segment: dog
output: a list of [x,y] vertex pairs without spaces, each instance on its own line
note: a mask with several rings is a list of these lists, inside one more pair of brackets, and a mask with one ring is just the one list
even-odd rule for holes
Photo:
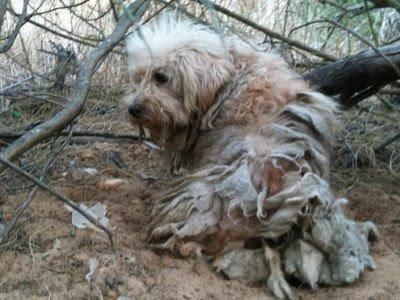
[[132,35],[125,41],[128,57],[129,89],[122,102],[124,112],[132,125],[147,129],[152,139],[164,149],[167,162],[178,176],[160,193],[155,196],[149,228],[148,243],[154,248],[177,252],[186,257],[193,256],[209,260],[216,270],[228,277],[250,281],[265,281],[269,290],[278,298],[293,298],[294,294],[284,277],[294,277],[314,288],[319,284],[338,285],[355,281],[366,268],[374,269],[374,262],[369,253],[369,238],[377,237],[377,229],[372,222],[358,223],[347,218],[340,208],[346,199],[335,199],[329,187],[330,158],[334,144],[335,129],[338,125],[336,114],[338,108],[333,100],[315,91],[297,74],[289,69],[282,58],[273,53],[259,51],[235,37],[224,36],[202,24],[180,17],[166,16],[141,28],[141,34]]

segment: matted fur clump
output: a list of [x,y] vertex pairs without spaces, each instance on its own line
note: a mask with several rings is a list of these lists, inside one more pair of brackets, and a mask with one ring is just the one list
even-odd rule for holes
[[182,255],[210,258],[215,269],[229,277],[251,281],[265,281],[270,291],[279,298],[293,298],[293,292],[284,277],[292,276],[314,288],[319,284],[337,285],[354,282],[366,268],[375,268],[369,252],[368,238],[378,233],[372,222],[358,223],[347,218],[340,209],[346,199],[335,199],[329,187],[330,153],[334,139],[334,130],[337,125],[335,114],[337,108],[333,101],[321,94],[312,91],[300,77],[288,69],[284,61],[275,54],[258,52],[235,38],[220,36],[207,27],[185,19],[165,17],[143,28],[140,35],[130,37],[127,41],[131,89],[123,100],[124,109],[131,123],[146,128],[154,140],[164,148],[172,170],[181,174],[154,198],[148,239],[152,247],[178,252]]

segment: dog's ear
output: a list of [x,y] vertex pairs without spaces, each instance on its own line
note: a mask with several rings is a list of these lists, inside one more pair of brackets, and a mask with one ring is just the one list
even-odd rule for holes
[[194,114],[203,116],[213,104],[218,91],[224,84],[230,80],[233,69],[233,67],[228,55],[212,55],[209,53],[204,53],[192,51],[187,51],[184,56],[180,57],[177,64],[181,76],[182,88],[182,94],[184,102],[185,111],[190,115]]

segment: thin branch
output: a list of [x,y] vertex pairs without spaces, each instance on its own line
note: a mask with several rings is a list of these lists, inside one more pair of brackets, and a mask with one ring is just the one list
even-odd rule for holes
[[350,10],[332,1],[326,0],[316,0],[319,2],[324,5],[327,4],[339,9],[340,11],[341,9],[344,13],[348,13],[349,11]]
[[[105,37],[104,31],[97,27],[84,17],[75,12],[76,11],[70,8],[68,9],[71,14],[75,16],[87,25],[98,32],[100,34],[102,39]],[[63,29],[65,31],[69,33],[69,34],[73,34],[73,32],[68,32],[67,30]],[[89,38],[92,40],[96,40],[96,38]],[[65,5],[63,0],[60,0],[62,4],[63,3]],[[55,25],[59,26],[56,24],[55,24]]]
[[109,0],[110,6],[112,10],[114,18],[115,21],[118,22],[119,18],[118,14],[116,10],[115,4],[113,0]]
[[1,37],[2,28],[3,22],[4,24],[5,15],[7,7],[8,0],[0,0],[0,35]]
[[68,30],[57,24],[57,22],[54,22],[45,16],[41,15],[40,18],[46,22],[44,23],[46,23],[56,31],[57,30],[61,32],[62,33],[67,34],[70,36],[78,39],[87,41],[92,42],[97,42],[97,43],[103,40],[105,36],[101,30],[93,25],[77,14],[76,14],[72,12],[74,11],[70,10],[71,14],[72,14],[78,18],[86,24],[95,30],[100,33],[101,37],[91,37],[91,34],[87,35],[89,36],[84,36],[74,33],[74,30]]
[[14,160],[31,148],[37,144],[59,132],[68,125],[80,114],[84,107],[90,86],[93,71],[98,64],[124,37],[129,27],[136,23],[139,18],[145,13],[149,5],[149,0],[138,0],[131,4],[123,14],[114,31],[89,54],[83,61],[77,73],[75,90],[73,95],[66,108],[59,112],[50,119],[34,128],[15,141],[1,153],[2,158],[9,160]]
[[10,89],[11,89],[23,83],[32,79],[33,79],[33,76],[30,76],[26,78],[21,80],[21,81],[15,83],[10,85],[10,86],[4,88],[0,90],[0,95],[2,95],[7,91]]
[[297,30],[308,26],[313,24],[320,23],[326,23],[326,21],[324,20],[315,20],[308,22],[300,25],[291,29],[289,32],[288,37],[290,37],[291,36],[293,32]]
[[378,46],[379,43],[377,35],[373,27],[373,21],[371,16],[369,7],[368,6],[367,0],[363,0],[365,8],[368,21],[371,33],[372,34],[375,45],[376,46]]
[[326,18],[322,18],[327,22],[332,24],[349,33],[356,37],[371,48],[375,52],[383,58],[393,69],[399,76],[400,78],[400,71],[399,67],[382,52],[370,42],[364,38],[354,31],[332,20]]
[[[0,244],[2,244],[16,224],[21,217],[29,206],[33,200],[35,195],[39,188],[40,187],[36,185],[32,190],[29,195],[19,206],[11,221],[8,223],[6,225],[2,231],[0,231]],[[42,181],[44,178],[51,165],[54,161],[56,157],[65,147],[68,143],[72,133],[72,127],[68,136],[65,140],[55,152],[46,161],[43,166],[40,179]]]
[[170,0],[168,3],[164,3],[160,1],[160,2],[165,5],[164,6],[160,8],[157,12],[147,18],[143,23],[143,25],[147,23],[152,19],[162,12],[164,10],[174,2],[176,0]]
[[27,8],[29,0],[24,0],[22,12],[19,16],[18,19],[17,23],[14,29],[10,35],[6,40],[6,42],[2,45],[0,45],[0,53],[3,53],[9,50],[12,46],[22,26],[25,22],[25,18],[27,13]]
[[[214,9],[217,11],[237,20],[249,26],[258,31],[262,32],[271,37],[279,40],[285,43],[314,55],[328,61],[336,61],[337,59],[330,55],[313,48],[294,40],[285,37],[280,34],[259,25],[248,19],[247,19],[240,15],[214,3],[212,3]],[[198,3],[201,3],[200,0],[194,0]]]
[[15,226],[17,222],[21,217],[27,208],[28,208],[32,201],[35,195],[39,188],[38,186],[35,186],[31,191],[28,197],[21,203],[13,217],[11,221],[8,223],[6,225],[0,232],[0,245],[5,241],[11,231]]
[[0,156],[0,162],[9,168],[23,176],[33,182],[38,186],[47,191],[51,194],[56,197],[62,202],[66,204],[81,214],[88,220],[97,227],[104,231],[107,235],[110,241],[111,247],[114,248],[113,235],[111,231],[106,227],[97,221],[94,217],[83,210],[73,201],[61,193],[55,190],[30,174],[25,171],[21,168],[15,164],[4,158]]
[[[72,131],[74,132],[70,135],[73,137],[98,137],[102,138],[121,139],[129,139],[133,141],[141,140],[139,135],[129,134],[121,134],[109,132],[86,131]],[[25,132],[0,132],[0,139],[15,139],[19,138],[25,134],[27,133]],[[65,136],[69,135],[69,131],[61,131],[58,135]]]
[[382,150],[389,145],[399,139],[400,139],[400,133],[397,133],[397,134],[383,142],[383,143],[379,145],[375,148],[374,147],[374,152],[378,152]]
[[[65,34],[61,33],[46,26],[33,20],[29,19],[26,21],[28,22],[35,26],[53,34],[78,43],[83,44],[87,46],[93,47],[97,46],[93,43],[91,43],[81,39],[76,38],[72,36],[69,36]],[[9,11],[13,14],[17,16],[21,16],[20,15],[15,13],[16,12]]]
[[80,6],[88,2],[90,0],[83,0],[82,2],[76,3],[70,5],[66,5],[63,3],[62,2],[63,6],[56,7],[45,11],[32,13],[26,17],[30,19],[31,17],[40,15],[47,14],[51,12],[58,11],[56,10],[68,9]]

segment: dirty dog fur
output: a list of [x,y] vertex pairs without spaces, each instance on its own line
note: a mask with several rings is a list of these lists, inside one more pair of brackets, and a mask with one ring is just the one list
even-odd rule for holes
[[162,146],[173,171],[179,174],[163,191],[154,197],[148,240],[152,247],[177,252],[182,255],[208,258],[215,269],[230,278],[252,281],[264,281],[269,290],[278,298],[294,298],[293,292],[284,277],[294,277],[315,289],[319,284],[337,285],[354,282],[366,268],[375,268],[369,252],[368,238],[378,235],[372,222],[358,223],[347,218],[340,209],[346,199],[335,199],[328,184],[331,154],[337,122],[335,114],[337,106],[331,99],[310,89],[309,85],[287,67],[280,57],[272,53],[259,52],[234,37],[222,37],[209,28],[186,19],[167,16],[142,28],[141,35],[132,35],[126,42],[131,87],[121,103],[130,123],[146,128],[155,142]]

